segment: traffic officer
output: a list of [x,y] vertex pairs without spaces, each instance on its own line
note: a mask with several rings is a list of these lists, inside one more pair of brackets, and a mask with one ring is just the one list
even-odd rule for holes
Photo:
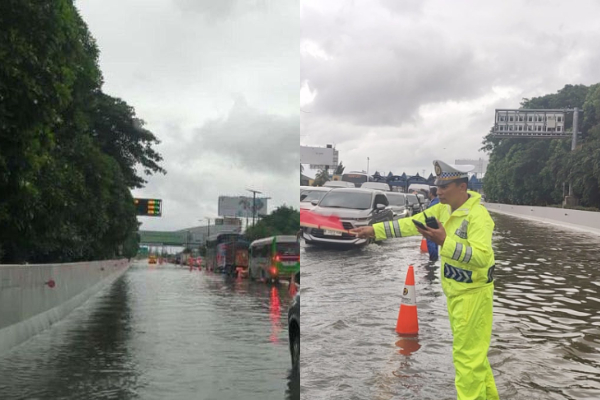
[[427,217],[435,217],[439,228],[435,229],[430,227],[421,228],[415,225],[412,220],[426,224],[425,216],[421,213],[408,218],[384,222],[351,230],[359,237],[373,237],[379,240],[402,237],[422,235],[441,246],[442,287],[447,299],[447,306],[453,337],[453,360],[456,372],[455,381],[458,400],[499,399],[492,371],[487,356],[491,338],[493,297],[494,286],[493,279],[495,264],[492,242],[494,223],[488,212],[480,203],[481,196],[477,193],[467,190],[469,172],[474,166],[453,166],[436,159],[434,164],[437,177],[435,183],[438,188],[439,203],[426,210]]

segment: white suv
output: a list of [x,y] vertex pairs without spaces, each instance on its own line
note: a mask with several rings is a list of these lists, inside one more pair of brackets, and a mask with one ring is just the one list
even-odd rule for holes
[[[345,229],[349,230],[357,227],[371,225],[378,222],[393,220],[393,213],[389,206],[389,202],[385,192],[377,190],[357,188],[338,188],[330,190],[318,203],[314,202],[312,212],[323,215],[338,215]],[[338,244],[359,245],[367,243],[369,240],[346,233],[313,228],[303,228],[303,237],[306,243],[321,243]]]

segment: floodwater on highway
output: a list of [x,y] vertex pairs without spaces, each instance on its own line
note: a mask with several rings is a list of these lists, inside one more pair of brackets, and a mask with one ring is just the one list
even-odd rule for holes
[[[304,245],[301,252],[303,286],[302,317],[301,399],[312,400],[455,399],[452,340],[445,299],[441,287],[439,261],[431,266],[426,255],[419,252],[420,236],[393,240],[346,251]],[[550,399],[600,399],[600,250],[600,237],[498,214],[492,214],[496,227],[493,242],[496,258],[496,264],[493,336],[489,356],[501,399],[545,400]],[[420,331],[417,339],[402,339],[394,332],[404,283],[409,263],[414,266]]]
[[275,286],[241,280],[229,280],[222,276],[167,264],[156,266],[139,263],[130,268],[124,275],[55,325],[0,358],[0,399],[195,399],[206,400],[251,399],[298,399],[299,373],[292,371],[288,344],[287,311],[291,300],[287,284]]

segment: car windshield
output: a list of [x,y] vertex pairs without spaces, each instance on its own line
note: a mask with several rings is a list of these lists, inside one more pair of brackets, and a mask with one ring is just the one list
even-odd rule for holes
[[287,255],[299,255],[300,251],[299,243],[277,243],[276,248],[277,246],[277,252],[278,254]]
[[370,193],[356,193],[345,191],[331,191],[322,199],[319,205],[321,207],[341,208],[365,210],[371,208],[372,194]]
[[405,198],[403,195],[399,194],[387,194],[387,195],[390,205],[395,206],[405,206]]
[[418,201],[415,195],[407,195],[407,197],[409,204],[414,204],[418,203]]
[[327,192],[325,191],[314,191],[306,190],[301,193],[300,200],[302,202],[310,202],[314,200],[321,200],[323,197]]

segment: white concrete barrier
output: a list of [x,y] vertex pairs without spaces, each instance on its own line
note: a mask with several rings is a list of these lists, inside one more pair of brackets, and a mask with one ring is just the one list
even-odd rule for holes
[[541,222],[551,223],[562,227],[596,234],[600,235],[600,212],[586,211],[549,207],[539,207],[531,206],[511,205],[485,202],[484,205],[490,212],[496,212],[511,215]]
[[61,264],[11,265],[0,265],[0,355],[42,331],[61,319],[106,285],[111,283],[130,267],[128,261],[124,259],[77,263]]

